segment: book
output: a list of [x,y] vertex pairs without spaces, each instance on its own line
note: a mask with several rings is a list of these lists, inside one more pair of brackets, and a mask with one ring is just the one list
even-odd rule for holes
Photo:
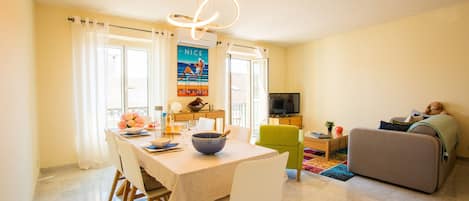
[[311,131],[310,136],[317,139],[328,139],[333,138],[329,135],[325,135],[327,134],[316,132],[312,132]]

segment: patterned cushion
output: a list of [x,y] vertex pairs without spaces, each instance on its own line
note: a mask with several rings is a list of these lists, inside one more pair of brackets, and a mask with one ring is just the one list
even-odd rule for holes
[[394,120],[391,121],[392,124],[405,125],[409,125],[409,126],[413,124],[413,122],[409,122]]
[[407,125],[395,124],[383,121],[380,121],[380,125],[379,129],[389,130],[400,131],[406,132],[409,129],[410,125]]

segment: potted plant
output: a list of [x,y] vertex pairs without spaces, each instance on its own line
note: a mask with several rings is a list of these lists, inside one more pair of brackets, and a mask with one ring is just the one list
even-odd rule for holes
[[333,124],[335,123],[331,121],[327,121],[326,120],[325,125],[327,128],[329,136],[332,132],[332,130],[335,124]]

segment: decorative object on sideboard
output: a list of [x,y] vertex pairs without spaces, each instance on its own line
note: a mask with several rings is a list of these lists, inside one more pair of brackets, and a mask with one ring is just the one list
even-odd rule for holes
[[174,102],[170,104],[170,109],[172,113],[177,113],[181,112],[182,108],[182,104],[179,102]]
[[333,123],[335,122],[330,121],[326,121],[325,123],[325,127],[326,126],[328,131],[328,135],[331,135],[332,131],[333,128],[335,124]]
[[188,104],[187,107],[193,112],[199,112],[204,106],[208,104],[209,103],[204,103],[203,99],[202,99],[199,97],[197,97],[197,98]]

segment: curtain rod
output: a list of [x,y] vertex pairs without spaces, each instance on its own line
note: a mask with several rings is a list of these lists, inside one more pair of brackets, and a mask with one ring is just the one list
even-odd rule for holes
[[[144,32],[151,33],[154,31],[150,30],[136,28],[124,26],[119,25],[109,24],[110,27],[125,29],[131,30]],[[67,20],[71,22],[75,22],[75,18],[71,17],[68,17]],[[104,23],[102,22],[97,22],[96,24],[103,26],[104,26]],[[81,23],[85,23],[87,21],[83,20],[80,20]],[[156,34],[160,34],[160,32],[156,31],[155,32]],[[170,36],[174,36],[174,34],[172,33],[170,33]],[[164,35],[164,32],[161,32],[162,35]]]

